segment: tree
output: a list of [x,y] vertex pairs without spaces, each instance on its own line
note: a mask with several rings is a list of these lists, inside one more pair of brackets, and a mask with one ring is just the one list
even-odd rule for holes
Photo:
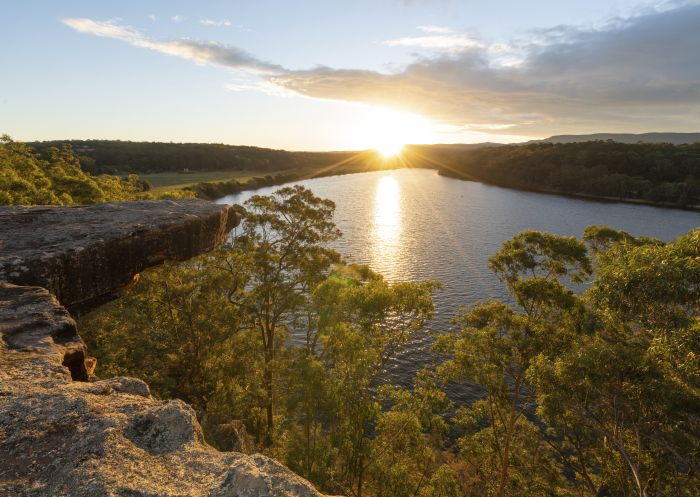
[[[226,304],[227,278],[214,268],[223,254],[217,251],[180,264],[167,263],[161,267],[143,273],[134,287],[121,298],[80,319],[81,334],[97,357],[101,373],[108,376],[121,375],[135,375],[146,380],[157,395],[168,398],[180,398],[193,405],[200,414],[204,412],[215,394],[222,371],[229,371],[245,357],[231,358],[225,354],[229,348],[240,348],[240,338],[231,334],[230,330],[240,319]],[[232,360],[233,364],[224,365],[223,357]]]
[[270,196],[255,196],[245,202],[243,229],[234,238],[225,262],[220,268],[232,277],[232,285],[228,290],[228,301],[244,318],[246,328],[257,331],[259,339],[259,353],[263,360],[264,402],[266,417],[265,445],[271,446],[273,442],[275,409],[275,361],[289,331],[309,307],[311,295],[315,288],[328,274],[333,264],[340,261],[339,255],[325,245],[339,237],[340,233],[332,219],[335,206],[332,201],[321,199],[302,186],[280,188]]
[[[330,444],[337,452],[334,478],[340,491],[349,491],[359,497],[363,495],[369,473],[394,453],[381,442],[372,441],[375,427],[387,441],[407,434],[402,430],[418,429],[428,426],[418,421],[416,412],[410,411],[409,406],[423,405],[423,411],[440,402],[427,395],[427,388],[423,387],[424,399],[423,403],[412,403],[398,390],[379,389],[386,367],[399,351],[424,331],[425,322],[433,313],[432,293],[439,287],[436,282],[388,282],[365,266],[340,267],[314,290],[313,298],[316,334],[312,337],[311,360],[321,372],[323,387],[318,391],[326,396],[324,403],[310,402],[304,396],[298,406],[302,422],[317,426],[324,423]],[[388,397],[393,397],[395,408],[390,415],[382,417],[382,400]],[[302,445],[308,447],[314,441],[305,437]],[[445,400],[437,392],[435,398]],[[315,408],[322,405],[327,411]]]
[[555,433],[577,476],[592,493],[611,495],[628,492],[644,497],[652,495],[696,495],[700,490],[698,448],[700,444],[700,425],[697,415],[700,410],[700,330],[697,323],[700,307],[700,231],[696,230],[668,244],[654,240],[619,237],[597,253],[598,276],[585,298],[598,317],[593,335],[553,360],[542,360],[532,371],[533,381],[539,391],[540,414]]
[[458,419],[468,433],[460,440],[461,453],[470,463],[474,479],[472,492],[499,496],[527,494],[532,495],[547,495],[549,486],[562,484],[563,479],[552,453],[527,415],[534,401],[534,393],[527,381],[527,373],[532,363],[541,355],[555,355],[580,331],[581,323],[576,323],[570,317],[585,315],[576,297],[558,278],[567,277],[573,283],[580,283],[591,273],[591,264],[584,244],[574,238],[529,231],[520,234],[504,244],[501,250],[490,259],[489,265],[504,283],[518,308],[496,301],[481,303],[457,316],[454,322],[461,328],[458,334],[445,336],[438,341],[437,349],[451,356],[439,369],[445,379],[455,381],[470,380],[488,389],[484,399],[459,412]]
[[[156,198],[156,195],[146,194],[143,183],[133,174],[124,179],[107,175],[94,176],[82,170],[79,159],[74,154],[69,144],[59,148],[51,147],[46,150],[47,159],[43,159],[25,144],[12,141],[9,136],[5,135],[0,138],[0,205],[65,205],[88,204],[111,201],[132,200],[139,198]],[[190,193],[182,191],[165,193],[157,197],[171,198],[180,197],[191,197]]]

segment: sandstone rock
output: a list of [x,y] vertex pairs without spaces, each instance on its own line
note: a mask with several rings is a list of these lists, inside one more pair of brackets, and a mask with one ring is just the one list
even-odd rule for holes
[[87,350],[77,331],[76,324],[69,314],[46,289],[35,287],[22,287],[0,282],[0,367],[0,384],[14,381],[17,377],[34,378],[46,385],[52,385],[56,382],[62,382],[67,379],[86,380],[88,375],[84,365]]
[[125,429],[125,436],[138,446],[145,449],[154,454],[161,454],[171,452],[182,447],[187,444],[203,443],[203,436],[193,409],[181,401],[175,400],[161,405],[157,405],[133,418]]
[[0,280],[20,285],[41,286],[52,292],[61,303],[72,311],[81,311],[114,297],[116,292],[130,283],[135,274],[166,259],[183,260],[210,250],[224,241],[226,235],[239,221],[239,216],[231,206],[196,200],[175,200],[171,201],[151,201],[121,202],[69,207],[44,206],[34,207],[13,206],[0,208]]
[[115,377],[103,381],[110,385],[112,389],[118,392],[150,398],[150,390],[147,384],[141,380],[135,378],[123,377]]
[[2,284],[0,288],[0,459],[0,495],[10,497],[87,496],[142,496],[263,497],[282,496],[321,497],[310,484],[273,460],[259,455],[250,456],[234,452],[220,453],[203,442],[199,425],[191,408],[181,401],[158,401],[149,396],[147,386],[138,379],[120,378],[91,382],[74,381],[66,363],[66,354],[84,353],[84,346],[76,333],[74,322],[53,296],[43,289]]
[[[121,377],[87,383],[88,372],[85,368],[86,350],[69,313],[47,289],[0,282],[0,495],[4,497],[270,497],[277,496],[322,497],[310,484],[272,459],[263,456],[217,451],[203,441],[200,427],[191,408],[181,401],[159,401],[152,398],[146,384],[137,379]],[[114,290],[161,255],[181,259],[209,249],[221,242],[232,223],[228,209],[199,202],[139,202],[131,204],[111,204],[104,207],[0,209],[0,273],[6,280],[44,285],[70,304],[92,304]],[[45,245],[41,242],[43,228],[47,231]],[[43,227],[36,219],[54,223]],[[100,281],[101,271],[105,271],[105,281]],[[78,275],[84,268],[89,277]]]
[[255,446],[254,439],[248,434],[245,426],[241,420],[234,420],[227,423],[217,425],[212,428],[213,434],[216,438],[218,446],[226,450],[230,450],[247,454],[251,454],[255,453]]

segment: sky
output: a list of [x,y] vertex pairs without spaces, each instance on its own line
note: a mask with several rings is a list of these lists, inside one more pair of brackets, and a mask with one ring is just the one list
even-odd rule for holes
[[513,142],[559,134],[605,132],[700,131],[700,0],[529,0],[459,0],[157,1],[70,1],[3,0],[0,12],[0,131],[17,140],[96,139],[223,143],[301,150],[354,150],[411,143]]

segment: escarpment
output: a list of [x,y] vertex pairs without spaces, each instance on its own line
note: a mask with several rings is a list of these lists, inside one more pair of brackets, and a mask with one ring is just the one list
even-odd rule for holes
[[213,249],[240,220],[231,207],[200,201],[132,202],[73,207],[0,207],[0,496],[174,496],[231,497],[296,496],[321,496],[310,484],[274,460],[261,455],[218,452],[205,443],[193,410],[182,401],[159,401],[152,398],[147,385],[138,379],[121,377],[88,382],[87,352],[68,309],[84,310],[115,296],[140,270],[166,259],[184,259]]
[[31,207],[15,206],[0,208],[0,280],[20,285],[34,285],[44,287],[53,293],[63,305],[73,311],[92,307],[114,296],[117,291],[129,284],[135,274],[166,259],[183,260],[207,251],[222,243],[226,235],[237,223],[238,216],[233,208],[196,200],[119,202],[69,207]]

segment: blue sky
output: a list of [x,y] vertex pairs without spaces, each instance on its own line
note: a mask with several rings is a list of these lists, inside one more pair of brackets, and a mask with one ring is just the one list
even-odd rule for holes
[[443,142],[512,141],[561,133],[617,131],[700,131],[700,4],[694,1],[568,0],[531,2],[496,0],[265,1],[58,2],[10,1],[2,10],[0,41],[4,47],[0,88],[0,131],[21,140],[72,138],[106,138],[140,140],[218,142],[306,150],[368,148],[390,142]]

